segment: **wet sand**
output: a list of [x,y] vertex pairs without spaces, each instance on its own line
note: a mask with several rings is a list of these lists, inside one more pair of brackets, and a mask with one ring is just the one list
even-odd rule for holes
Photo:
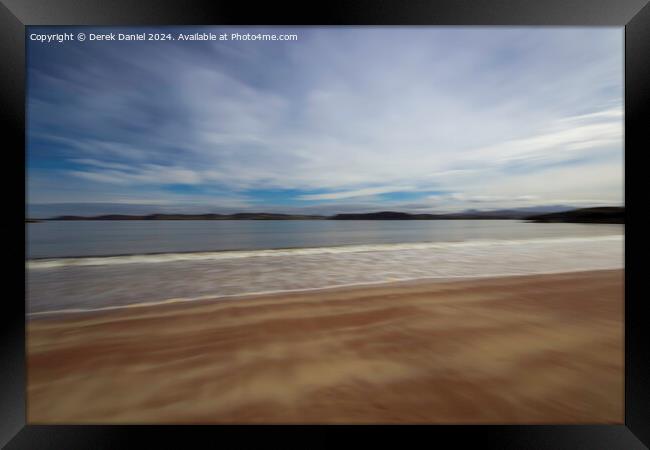
[[28,379],[28,422],[35,424],[68,423],[550,423],[624,423],[624,353],[623,338],[624,284],[623,269],[586,272],[442,282],[422,281],[157,306],[33,319],[27,323]]

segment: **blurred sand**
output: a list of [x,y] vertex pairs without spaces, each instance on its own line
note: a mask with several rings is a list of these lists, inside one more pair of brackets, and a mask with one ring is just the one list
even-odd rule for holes
[[446,282],[415,282],[275,295],[160,306],[32,320],[27,324],[29,423],[523,423],[624,423],[624,283],[623,270],[601,271]]

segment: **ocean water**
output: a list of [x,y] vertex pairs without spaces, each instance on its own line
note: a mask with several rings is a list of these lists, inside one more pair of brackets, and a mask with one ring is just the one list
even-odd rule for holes
[[315,221],[51,221],[27,224],[27,259],[97,256],[217,251],[230,250],[253,250],[406,243],[467,241],[481,239],[522,239],[601,236],[622,233],[623,225],[581,224],[541,224],[512,220],[399,221],[342,221],[319,220]]
[[49,222],[28,225],[27,312],[32,316],[78,311],[131,307],[154,303],[191,301],[210,298],[236,298],[245,294],[291,291],[419,279],[447,279],[623,268],[623,225],[537,224],[514,221],[267,221],[171,222]]

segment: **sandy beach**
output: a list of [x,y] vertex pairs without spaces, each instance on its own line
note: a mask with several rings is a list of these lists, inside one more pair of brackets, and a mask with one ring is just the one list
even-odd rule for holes
[[487,423],[624,423],[624,270],[598,271],[451,281],[419,281],[205,301],[36,318],[27,322],[28,382],[28,422],[34,424],[73,423]]

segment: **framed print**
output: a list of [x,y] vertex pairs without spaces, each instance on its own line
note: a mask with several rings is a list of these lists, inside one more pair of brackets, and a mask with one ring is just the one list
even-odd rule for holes
[[116,448],[139,438],[180,442],[198,438],[210,443],[225,436],[245,440],[286,430],[338,440],[351,431],[401,440],[410,435],[499,448],[643,448],[648,445],[648,376],[641,251],[639,175],[649,99],[650,9],[644,0],[619,2],[337,2],[304,8],[275,4],[119,2],[4,1],[2,8],[3,114],[10,133],[5,153],[10,245],[3,333],[2,442],[8,448]]

